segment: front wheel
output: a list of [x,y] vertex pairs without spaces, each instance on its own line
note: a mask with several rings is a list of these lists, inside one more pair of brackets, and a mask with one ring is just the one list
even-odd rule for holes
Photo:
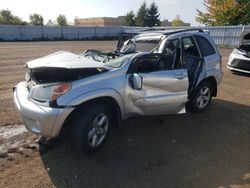
[[201,112],[205,110],[210,105],[212,98],[212,88],[211,84],[207,81],[204,81],[196,88],[194,92],[191,96],[191,98],[188,104],[188,109],[193,112]]
[[71,140],[76,148],[81,151],[85,153],[92,153],[97,151],[102,147],[110,132],[112,125],[112,120],[110,110],[105,105],[101,104],[94,104],[90,105],[85,105],[78,111],[74,117],[73,122],[73,128],[71,136]]

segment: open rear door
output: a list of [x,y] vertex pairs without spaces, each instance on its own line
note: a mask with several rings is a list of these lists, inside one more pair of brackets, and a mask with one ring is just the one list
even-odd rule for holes
[[187,55],[184,55],[183,60],[187,70],[189,82],[188,93],[189,98],[192,92],[193,92],[197,85],[199,79],[202,79],[201,76],[204,76],[205,78],[205,75],[201,75],[203,69],[204,63],[204,59],[202,58],[197,57],[189,55],[185,54]]

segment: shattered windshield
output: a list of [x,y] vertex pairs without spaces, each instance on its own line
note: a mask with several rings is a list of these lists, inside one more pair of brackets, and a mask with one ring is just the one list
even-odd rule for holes
[[125,54],[139,52],[151,52],[156,48],[157,48],[163,36],[163,35],[158,33],[154,33],[152,34],[141,34],[134,37],[124,42],[123,45],[120,50],[121,53]]
[[160,42],[160,39],[141,39],[137,40],[133,39],[130,39],[125,42],[124,43],[120,50],[121,53],[123,54],[127,54],[139,52],[151,52],[156,48],[157,48]]
[[136,48],[137,52],[150,52],[157,47],[160,41],[161,40],[140,40],[136,41]]
[[125,55],[121,57],[117,58],[113,60],[108,61],[110,62],[105,63],[106,66],[113,68],[118,68],[125,64],[133,55],[134,54],[127,54],[129,55]]

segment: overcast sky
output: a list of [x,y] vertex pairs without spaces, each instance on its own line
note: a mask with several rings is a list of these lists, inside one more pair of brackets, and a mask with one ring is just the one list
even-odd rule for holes
[[[36,13],[41,14],[44,18],[46,23],[49,19],[56,20],[56,18],[59,14],[63,14],[67,16],[68,21],[72,22],[76,16],[80,18],[93,17],[116,17],[121,15],[125,15],[130,9],[137,11],[139,7],[143,2],[143,0],[0,0],[0,9],[8,9],[12,11],[12,13],[20,17],[24,20],[29,21],[29,14]],[[193,25],[198,25],[195,20],[196,8],[204,11],[203,0],[154,0],[154,2],[158,5],[161,17],[161,19],[165,19],[172,20],[179,14],[183,21],[191,23]],[[150,4],[153,0],[146,0],[147,4]]]

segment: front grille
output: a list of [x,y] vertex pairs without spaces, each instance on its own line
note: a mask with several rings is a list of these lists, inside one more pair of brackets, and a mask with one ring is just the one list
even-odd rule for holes
[[234,59],[231,64],[230,66],[235,68],[245,70],[250,71],[250,61],[242,60],[238,59]]

